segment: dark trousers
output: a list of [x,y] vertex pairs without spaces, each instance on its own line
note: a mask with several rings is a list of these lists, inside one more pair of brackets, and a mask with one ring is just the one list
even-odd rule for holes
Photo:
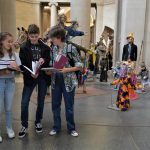
[[107,74],[107,70],[103,69],[101,69],[100,78],[100,82],[104,82],[103,81],[107,82],[108,75]]
[[63,94],[65,105],[65,109],[67,125],[68,131],[70,131],[75,130],[74,115],[74,104],[75,88],[73,91],[69,92],[67,92],[65,86],[64,82],[63,75],[60,75],[60,73],[58,78],[56,78],[56,82],[54,88],[52,90],[52,107],[54,123],[53,129],[57,131],[60,131],[61,129],[61,119],[60,115],[61,109],[62,93]]
[[21,118],[22,126],[26,127],[27,129],[28,127],[28,121],[29,111],[28,113],[30,98],[34,89],[37,84],[38,86],[38,92],[37,103],[36,118],[35,123],[40,123],[43,116],[44,102],[47,89],[47,85],[45,79],[44,79],[41,77],[40,77],[34,81],[32,82],[34,82],[31,86],[27,85],[24,85],[23,89],[21,105]]

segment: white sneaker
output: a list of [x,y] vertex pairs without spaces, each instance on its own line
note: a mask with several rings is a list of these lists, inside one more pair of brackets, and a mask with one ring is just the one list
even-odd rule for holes
[[78,137],[79,134],[74,130],[73,131],[72,130],[70,134],[74,137]]
[[53,129],[53,130],[50,131],[49,134],[50,135],[52,136],[57,134],[57,131]]
[[15,137],[15,133],[14,133],[13,129],[11,129],[7,128],[7,133],[9,138],[11,139]]
[[115,111],[119,111],[122,110],[115,105],[117,104],[111,104],[113,105],[108,106],[108,109],[117,110]]
[[2,141],[2,137],[0,135],[0,144]]

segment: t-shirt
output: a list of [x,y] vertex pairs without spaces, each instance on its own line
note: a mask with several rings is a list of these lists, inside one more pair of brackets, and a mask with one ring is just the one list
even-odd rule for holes
[[[22,65],[21,64],[20,57],[19,59],[19,54],[18,53],[14,53],[10,59],[10,57],[8,53],[7,53],[3,56],[5,57],[0,58],[0,70],[3,69],[4,69],[8,68],[9,64],[14,61],[15,61],[18,66]],[[0,76],[0,78],[14,78],[15,76],[15,72],[13,71],[12,70],[11,74],[7,75],[4,75]]]
[[41,57],[41,49],[39,45],[40,44],[34,44],[36,45],[32,44],[31,43],[31,48],[33,59],[32,61],[39,61],[39,60]]

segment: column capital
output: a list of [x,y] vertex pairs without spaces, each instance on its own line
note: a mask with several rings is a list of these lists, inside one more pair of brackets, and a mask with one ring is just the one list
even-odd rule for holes
[[58,3],[56,2],[50,2],[47,4],[51,7],[53,5],[57,7],[58,5]]

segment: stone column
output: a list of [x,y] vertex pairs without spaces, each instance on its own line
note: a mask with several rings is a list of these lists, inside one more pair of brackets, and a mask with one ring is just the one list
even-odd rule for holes
[[0,33],[1,31],[1,13],[0,15]]
[[0,0],[0,6],[1,22],[0,20],[1,26],[0,24],[1,28],[2,33],[3,32],[7,32],[11,33],[14,37],[15,39],[16,35],[16,0]]
[[144,60],[146,64],[148,69],[150,70],[150,57],[149,59],[150,55],[150,1],[148,0],[147,0],[146,7],[147,5],[146,9],[146,13],[145,18],[146,18],[145,23],[145,32],[144,45],[143,60]]
[[[120,50],[120,61],[122,57],[123,45],[127,43],[126,38],[129,32],[133,32],[135,37],[135,43],[138,47],[138,54],[140,51],[141,44],[144,38],[144,30],[145,24],[144,26],[145,20],[145,16],[146,4],[146,0],[122,0],[118,1],[122,4],[120,4],[119,12],[118,25],[119,23],[118,29],[121,31],[117,33],[118,41],[120,41],[120,43],[118,43],[118,53]],[[139,55],[138,56],[139,58]]]
[[36,13],[36,22],[38,23],[36,23],[40,28],[41,30],[41,25],[42,27],[41,22],[41,10],[42,12],[41,7],[39,2],[35,3],[34,5]]
[[118,52],[119,46],[118,48],[120,41],[119,37],[118,39],[119,29],[120,29],[119,26],[118,22],[119,24],[119,17],[120,19],[119,15],[120,17],[119,10],[123,8],[119,8],[122,7],[118,4],[120,4],[120,1],[116,0],[115,0],[115,11],[116,9],[115,15],[116,13],[115,22],[114,35],[114,39],[113,54],[113,64],[114,66],[119,59],[119,50]]
[[51,27],[55,26],[56,25],[57,25],[58,14],[56,13],[58,13],[57,10],[58,3],[52,1],[52,2],[49,3],[49,5],[51,8],[51,13],[50,18],[51,16],[50,20],[51,18]]
[[80,37],[76,37],[74,41],[78,44],[82,45],[88,48],[89,48],[90,44],[90,20],[91,4],[91,0],[71,0],[71,18],[72,22],[74,20],[78,22],[79,23],[79,27],[78,30],[82,31],[86,34],[84,36]]
[[0,33],[1,31],[1,7],[2,5],[0,0],[0,2]]
[[103,31],[103,5],[99,4],[97,4],[97,10],[96,23],[96,42],[99,42],[100,40],[101,35]]

